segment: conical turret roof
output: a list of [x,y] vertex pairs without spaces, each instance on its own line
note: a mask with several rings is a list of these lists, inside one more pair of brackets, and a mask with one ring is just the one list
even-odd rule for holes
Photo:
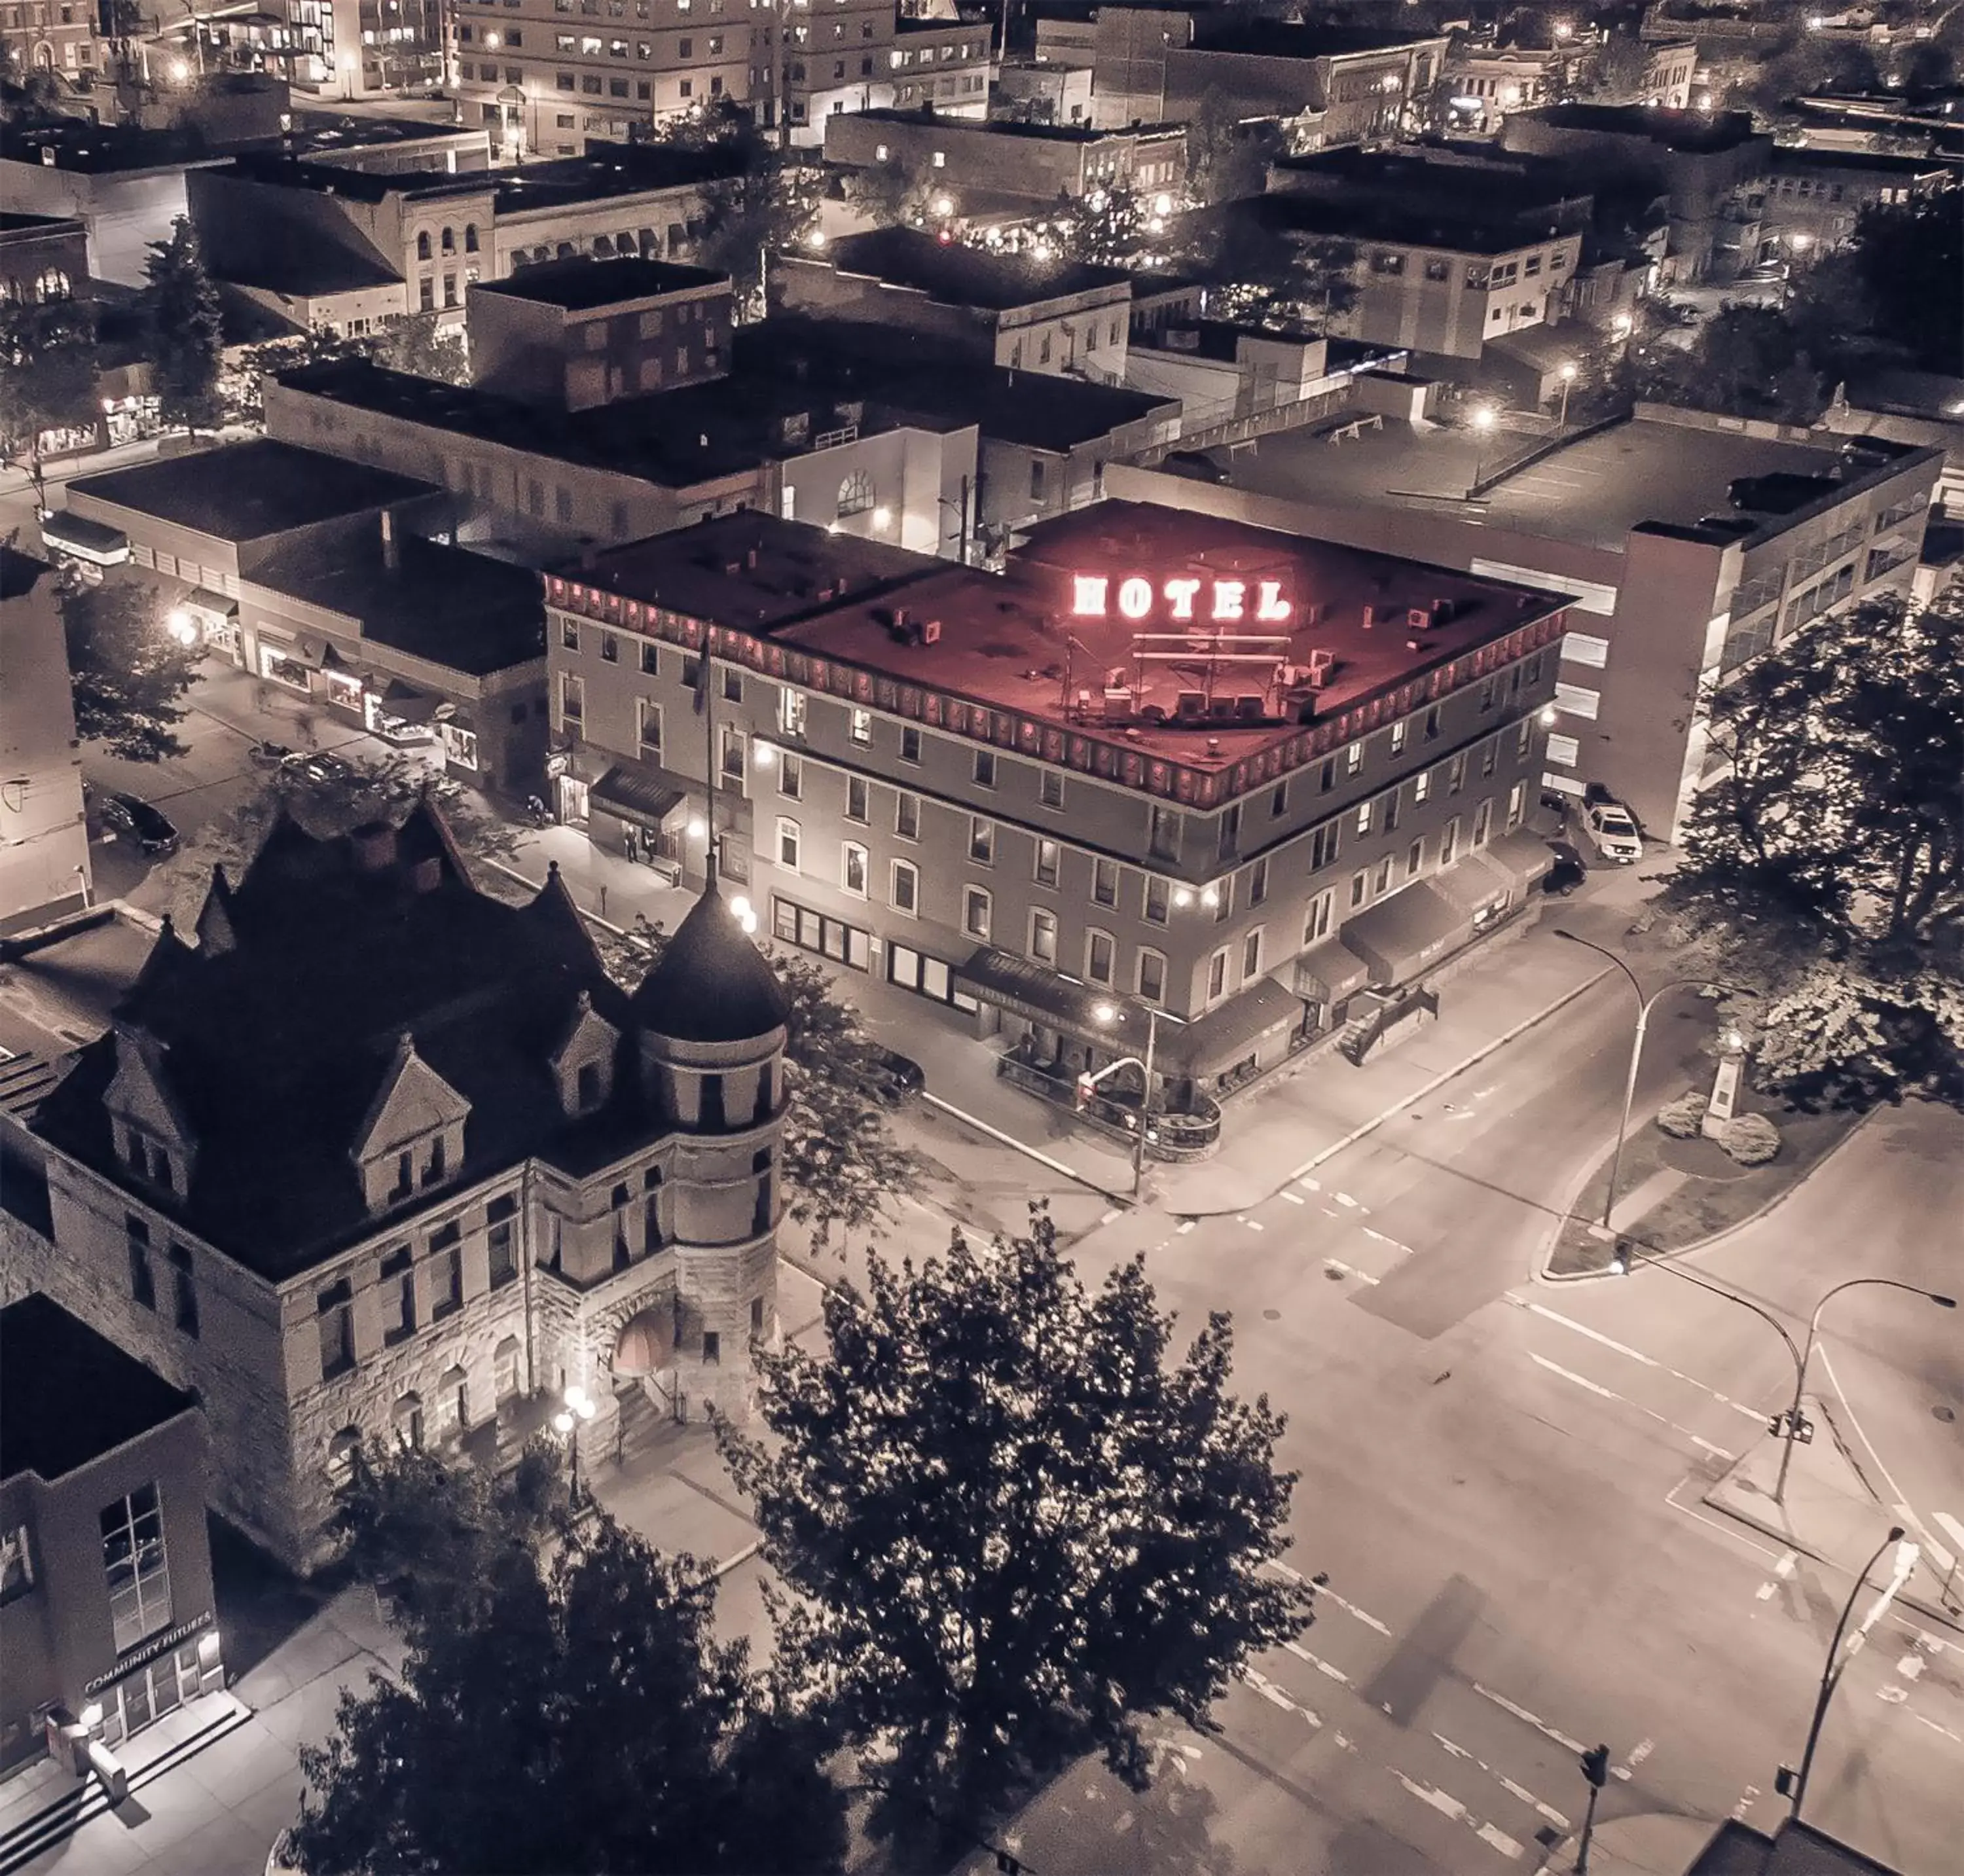
[[785,1023],[788,1006],[775,973],[714,888],[706,892],[669,940],[659,960],[635,993],[632,1005],[643,1026],[679,1041],[729,1044],[761,1037]]

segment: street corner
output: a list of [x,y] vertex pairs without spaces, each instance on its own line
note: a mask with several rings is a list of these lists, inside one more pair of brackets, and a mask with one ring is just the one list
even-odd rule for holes
[[[1588,1843],[1587,1876],[1681,1876],[1697,1863],[1718,1829],[1711,1819],[1670,1812],[1646,1812],[1606,1818],[1595,1826]],[[1583,1871],[1580,1839],[1571,1836],[1545,1867],[1560,1876],[1577,1876]]]

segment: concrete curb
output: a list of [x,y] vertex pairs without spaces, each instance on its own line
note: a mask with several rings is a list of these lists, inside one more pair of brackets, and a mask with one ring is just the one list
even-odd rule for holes
[[[1873,1108],[1863,1114],[1803,1173],[1791,1184],[1771,1194],[1747,1215],[1700,1239],[1646,1258],[1645,1262],[1670,1262],[1703,1252],[1722,1245],[1728,1238],[1760,1221],[1798,1191],[1863,1130],[1874,1115]],[[1561,1228],[1559,1223],[1545,1239],[1532,1275],[1533,1281],[1555,1286],[1613,1278],[1616,1274],[1606,1270],[1555,1273],[1545,1267]],[[1574,1198],[1587,1185],[1596,1168],[1593,1162],[1563,1198],[1562,1219],[1571,1216]],[[1648,1125],[1654,1121],[1654,1111],[1645,1121]]]
[[1114,1192],[1070,1166],[959,1108],[925,1089],[919,1097],[924,1102],[1001,1144],[1006,1145],[1115,1204],[1130,1206],[1134,1203],[1131,1195]]

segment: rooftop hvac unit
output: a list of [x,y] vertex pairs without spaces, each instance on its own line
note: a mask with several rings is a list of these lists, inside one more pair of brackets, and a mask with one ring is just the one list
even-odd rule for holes
[[1198,691],[1183,691],[1176,694],[1176,713],[1181,720],[1203,717],[1206,713],[1207,701],[1204,694]]
[[1376,623],[1376,608],[1373,604],[1365,604],[1362,609],[1360,622],[1362,629],[1368,630],[1373,629]]
[[924,645],[931,645],[939,643],[942,637],[942,624],[939,619],[930,619],[921,622],[919,630],[920,643]]
[[1243,694],[1235,697],[1234,705],[1235,717],[1239,720],[1258,721],[1264,716],[1263,700],[1260,694]]
[[1424,630],[1433,624],[1433,616],[1430,608],[1414,607],[1407,610],[1407,621],[1408,629],[1414,630]]

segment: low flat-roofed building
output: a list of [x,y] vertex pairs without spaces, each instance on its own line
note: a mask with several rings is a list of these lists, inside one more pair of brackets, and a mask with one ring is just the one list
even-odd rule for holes
[[[0,1766],[11,1765],[47,1748],[51,1713],[64,1718],[72,1730],[60,1745],[75,1772],[86,1773],[90,1743],[117,1752],[132,1735],[226,1683],[207,1531],[207,1432],[199,1403],[47,1295],[35,1293],[0,1308],[0,1651],[6,1663],[6,1698],[0,1708]],[[173,1242],[142,1247],[150,1309],[199,1332],[198,1292],[189,1253]]]
[[1705,742],[1703,691],[1821,614],[1872,595],[1909,590],[1943,451],[1867,438],[1856,443],[1699,412],[1640,405],[1634,418],[1549,451],[1542,439],[1391,423],[1333,446],[1325,437],[1301,431],[1263,438],[1260,451],[1232,462],[1229,486],[1216,487],[1122,467],[1107,472],[1114,490],[1319,534],[1574,595],[1543,784],[1574,796],[1600,781],[1631,805],[1655,840],[1675,841],[1697,788],[1722,771]]
[[1095,130],[1081,125],[1000,121],[967,123],[916,111],[878,111],[838,114],[826,124],[826,160],[856,169],[891,169],[913,184],[945,187],[958,193],[977,189],[1054,204],[1060,197],[1079,197],[1100,188],[1134,189],[1149,194],[1178,190],[1184,178],[1186,165],[1186,130],[1177,125]]
[[1000,366],[1117,383],[1123,380],[1131,288],[1130,276],[1118,269],[1075,263],[1049,263],[945,244],[920,231],[895,227],[847,237],[830,244],[823,255],[787,255],[778,269],[787,306],[796,310],[933,332],[965,341]]
[[1532,916],[1550,852],[1529,826],[1567,599],[1560,595],[1167,507],[1108,500],[1036,527],[1001,576],[945,564],[854,588],[817,541],[793,601],[759,603],[754,572],[733,550],[718,574],[670,572],[692,534],[547,579],[556,736],[589,751],[576,808],[593,819],[599,762],[656,762],[677,841],[714,770],[718,870],[744,892],[774,936],[901,986],[1018,1045],[1005,1076],[1071,1105],[1072,1077],[1137,1049],[1099,1024],[1098,1004],[1163,1010],[1159,1064],[1184,1128],[1218,1128],[1218,1097],[1347,1021],[1365,985],[1410,986],[1510,916]]

